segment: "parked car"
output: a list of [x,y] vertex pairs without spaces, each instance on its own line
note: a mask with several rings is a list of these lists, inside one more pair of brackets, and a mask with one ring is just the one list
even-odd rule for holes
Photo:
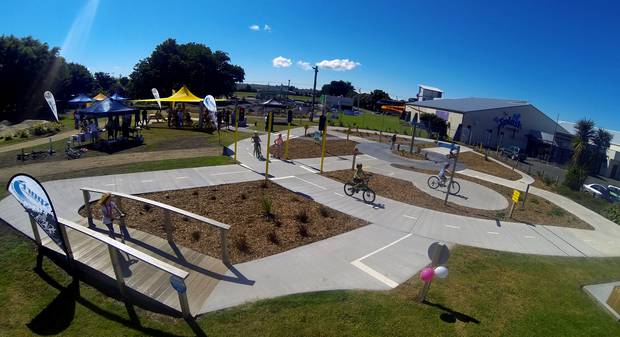
[[599,184],[584,184],[583,187],[584,192],[590,194],[594,197],[602,198],[607,200],[611,200],[611,196],[610,192],[607,187],[604,186]]
[[607,188],[609,191],[615,202],[616,201],[620,201],[620,187],[619,187],[612,185],[608,185]]
[[518,146],[509,146],[505,148],[503,147],[499,150],[501,155],[504,155],[513,160],[525,161],[526,157],[525,155]]

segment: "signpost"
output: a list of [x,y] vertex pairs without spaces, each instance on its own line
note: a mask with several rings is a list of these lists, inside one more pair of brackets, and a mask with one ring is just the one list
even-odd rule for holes
[[235,123],[234,142],[234,160],[237,161],[237,152],[238,134],[239,114],[239,110],[237,105],[235,105],[234,115],[235,117]]
[[412,125],[412,134],[410,148],[409,153],[412,154],[413,149],[414,145],[415,135],[417,127],[417,121],[416,123],[417,118],[417,114],[415,114],[414,118],[411,123]]
[[322,144],[321,157],[320,168],[320,172],[323,173],[324,160],[326,149],[327,126],[327,124],[326,117],[327,116],[323,115],[320,117],[319,124],[319,130],[322,131]]
[[270,132],[272,125],[273,113],[269,111],[268,115],[267,126],[267,135],[266,155],[266,159],[265,180],[268,180],[269,174],[269,169],[270,149],[271,141],[270,143],[271,135],[271,130]]
[[[444,278],[443,277],[447,276],[447,269],[440,266],[444,264],[448,261],[450,254],[449,248],[444,244],[439,242],[435,242],[430,245],[428,249],[427,254],[431,262],[430,268],[423,269],[421,273],[421,277],[425,283],[422,289],[418,294],[416,300],[421,303],[425,301],[427,295],[434,275],[440,267],[441,268],[445,270],[445,274],[437,276]],[[429,272],[429,269],[431,269],[430,273],[430,277],[428,276]]]
[[512,199],[513,203],[512,203],[509,215],[509,218],[512,218],[513,212],[515,207],[519,200],[520,196],[520,191],[516,190],[513,190]]

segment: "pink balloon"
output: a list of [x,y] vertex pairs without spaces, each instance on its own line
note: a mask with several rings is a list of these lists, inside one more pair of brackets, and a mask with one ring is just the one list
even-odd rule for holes
[[425,282],[430,282],[433,278],[435,276],[435,272],[433,268],[429,267],[427,267],[422,270],[420,274],[420,279]]

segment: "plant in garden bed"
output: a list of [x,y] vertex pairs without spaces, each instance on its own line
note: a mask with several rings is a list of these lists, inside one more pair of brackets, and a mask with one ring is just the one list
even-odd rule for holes
[[309,217],[307,211],[304,209],[302,209],[295,215],[295,219],[304,224],[309,222]]
[[303,237],[310,237],[310,233],[307,224],[299,224],[298,227],[298,233]]
[[274,244],[277,245],[281,244],[280,243],[280,241],[278,237],[276,232],[274,231],[272,231],[267,234],[267,236],[268,240]]
[[263,212],[264,216],[268,218],[273,218],[276,216],[273,212],[273,204],[272,200],[264,196],[263,196],[261,200],[261,205]]
[[235,246],[239,251],[247,254],[251,253],[251,248],[246,236],[241,236],[235,240]]
[[192,239],[195,241],[199,241],[201,236],[201,233],[198,231],[193,231],[191,234]]

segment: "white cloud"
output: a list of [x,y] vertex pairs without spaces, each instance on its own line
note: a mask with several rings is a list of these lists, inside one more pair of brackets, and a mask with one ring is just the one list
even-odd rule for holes
[[297,61],[297,65],[302,69],[305,70],[310,70],[311,68],[311,66],[309,62],[301,61]]
[[260,30],[260,26],[256,24],[252,24],[254,25],[250,25],[249,28],[250,30],[254,31],[258,31]]
[[357,62],[347,59],[335,59],[331,60],[324,60],[315,64],[319,67],[323,69],[328,69],[338,71],[345,71],[352,70],[361,65],[361,63]]
[[267,24],[265,24],[263,28],[264,31],[269,31],[267,32],[271,31],[271,26]]
[[281,56],[278,56],[272,60],[273,67],[278,68],[286,68],[291,66],[292,64],[292,60]]

